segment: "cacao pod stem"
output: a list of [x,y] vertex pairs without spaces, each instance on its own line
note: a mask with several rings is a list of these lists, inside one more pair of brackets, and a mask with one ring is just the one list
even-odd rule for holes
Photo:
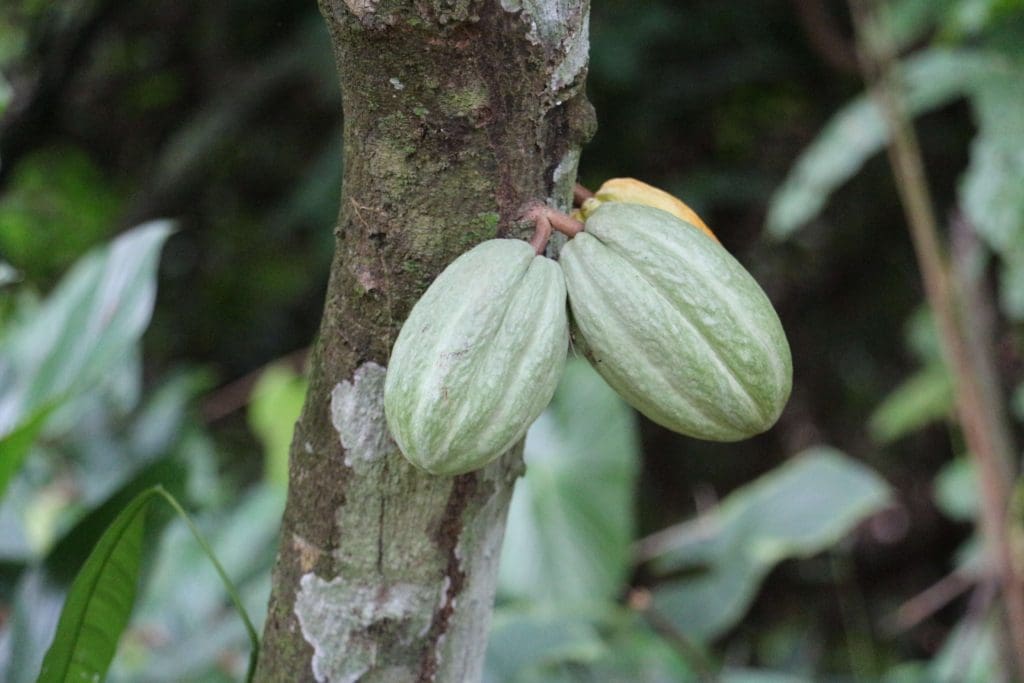
[[552,226],[550,221],[544,213],[540,212],[534,217],[535,231],[529,242],[534,249],[537,255],[543,255],[552,232]]
[[523,214],[523,219],[534,222],[535,232],[529,243],[541,254],[553,229],[571,238],[584,230],[584,223],[576,218],[543,204],[535,203],[528,208]]
[[594,193],[581,184],[577,183],[574,187],[573,196],[573,206],[578,208],[588,199],[594,197]]

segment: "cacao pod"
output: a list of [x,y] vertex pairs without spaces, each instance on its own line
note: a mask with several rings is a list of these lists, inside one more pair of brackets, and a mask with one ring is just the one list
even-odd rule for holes
[[587,200],[580,209],[585,220],[602,204],[608,202],[619,202],[639,204],[659,209],[667,212],[687,223],[698,228],[717,241],[717,237],[696,213],[687,204],[665,191],[633,178],[614,178],[606,181],[596,192],[593,198]]
[[666,212],[638,204],[611,202],[600,205],[586,221],[585,228],[562,247],[560,261],[565,275],[573,321],[585,354],[605,380],[638,410],[656,423],[683,434],[713,441],[736,441],[767,430],[777,419],[790,394],[792,369],[789,346],[774,308],[754,279],[721,245]]
[[440,274],[414,306],[393,347],[385,382],[384,401],[387,424],[402,453],[415,465],[434,474],[453,475],[480,468],[513,446],[549,403],[564,367],[568,346],[568,326],[564,278],[557,263],[539,255],[524,240],[496,239],[481,243],[455,260]]

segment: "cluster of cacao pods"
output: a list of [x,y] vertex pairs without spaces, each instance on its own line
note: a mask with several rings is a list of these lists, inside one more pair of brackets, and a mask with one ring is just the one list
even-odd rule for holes
[[651,420],[676,432],[707,440],[736,441],[772,427],[789,397],[792,371],[789,346],[775,310],[752,276],[725,250],[701,219],[679,199],[639,181],[625,178],[609,180],[579,208],[583,230],[573,230],[556,263],[522,240],[489,239],[459,257],[434,281],[410,313],[393,348],[385,382],[384,403],[388,426],[401,451],[413,464],[437,475],[455,475],[483,467],[518,442],[549,402],[564,368],[571,330],[574,346],[626,401]]

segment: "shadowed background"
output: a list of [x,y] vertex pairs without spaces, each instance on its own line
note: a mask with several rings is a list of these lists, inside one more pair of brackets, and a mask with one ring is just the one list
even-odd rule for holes
[[[647,658],[666,657],[644,680],[679,680],[707,660],[794,676],[743,680],[927,680],[953,636],[984,625],[985,606],[954,581],[938,599],[905,604],[972,557],[973,488],[951,412],[950,380],[943,374],[897,192],[870,115],[851,105],[863,92],[846,4],[821,0],[673,1],[593,0],[588,91],[600,124],[580,163],[581,182],[594,189],[611,176],[634,176],[672,192],[692,205],[769,294],[789,335],[794,361],[794,393],[778,425],[765,435],[734,445],[684,439],[641,419],[623,441],[625,490],[608,490],[609,501],[636,512],[634,528],[614,530],[564,563],[580,562],[579,575],[615,556],[607,600],[641,614],[652,589],[708,570],[699,562],[662,571],[643,562],[647,546],[629,544],[712,508],[729,493],[807,449],[828,444],[872,469],[895,489],[890,503],[862,510],[817,545],[791,547],[726,590],[758,596],[711,633],[694,632],[668,608],[641,618],[644,636],[619,622],[573,621],[585,634],[554,648],[540,664],[503,656],[549,628],[566,633],[556,614],[531,622],[520,612],[498,613],[490,671],[495,680],[605,680]],[[292,422],[302,400],[304,352],[317,330],[330,261],[341,171],[339,90],[325,27],[313,2],[93,0],[56,7],[28,0],[12,0],[0,11],[0,259],[17,273],[0,270],[0,323],[16,326],[82,255],[142,221],[171,217],[178,227],[162,251],[153,319],[141,341],[88,401],[33,450],[0,507],[0,669],[10,681],[32,680],[62,595],[52,573],[57,546],[81,563],[104,517],[103,506],[153,480],[169,481],[200,517],[255,614],[263,615]],[[937,209],[965,266],[982,273],[982,312],[992,320],[997,361],[1008,398],[1022,380],[1021,305],[1012,295],[1024,278],[1024,162],[984,155],[1024,145],[1024,96],[970,60],[999,59],[999,74],[1021,80],[1024,3],[1006,0],[901,1],[890,19],[908,69],[910,95]],[[244,670],[246,643],[213,576],[178,524],[155,519],[140,601],[111,676],[117,680],[226,680]],[[513,540],[531,554],[587,534],[593,520],[575,498],[602,494],[564,482],[547,509],[539,485],[530,489],[536,518],[550,526],[548,539],[527,538],[534,527],[522,521]],[[598,423],[555,409],[534,438],[534,458],[561,446],[587,453],[594,443],[565,444],[565,434],[592,431]],[[515,590],[526,569],[505,572],[507,602],[522,607],[529,599]],[[563,403],[594,381],[581,366],[569,374]],[[953,672],[978,667],[979,682],[991,680],[991,655],[980,663],[958,661]],[[818,164],[802,176],[793,170],[813,143]],[[842,110],[846,127],[825,129]]]

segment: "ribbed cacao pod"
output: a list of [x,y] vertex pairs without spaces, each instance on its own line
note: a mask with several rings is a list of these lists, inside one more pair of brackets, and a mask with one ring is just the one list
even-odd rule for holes
[[556,262],[536,254],[528,243],[508,238],[485,241],[456,259],[440,274],[414,306],[393,347],[385,382],[384,401],[388,426],[402,453],[415,465],[434,474],[454,475],[480,468],[513,446],[549,403],[564,368],[569,340],[564,278]]
[[717,241],[717,237],[696,213],[687,204],[665,191],[633,178],[615,178],[607,180],[595,193],[594,197],[585,201],[581,209],[584,221],[602,204],[608,202],[618,202],[639,204],[659,209],[668,212],[683,221],[698,228]]
[[683,434],[713,441],[736,441],[767,430],[776,421],[790,394],[792,369],[789,346],[775,310],[752,276],[716,241],[664,211],[637,204],[609,202],[598,207],[586,221],[585,229],[566,243],[559,258],[565,275],[574,324],[580,334],[573,338],[605,380],[633,406],[656,423]]

